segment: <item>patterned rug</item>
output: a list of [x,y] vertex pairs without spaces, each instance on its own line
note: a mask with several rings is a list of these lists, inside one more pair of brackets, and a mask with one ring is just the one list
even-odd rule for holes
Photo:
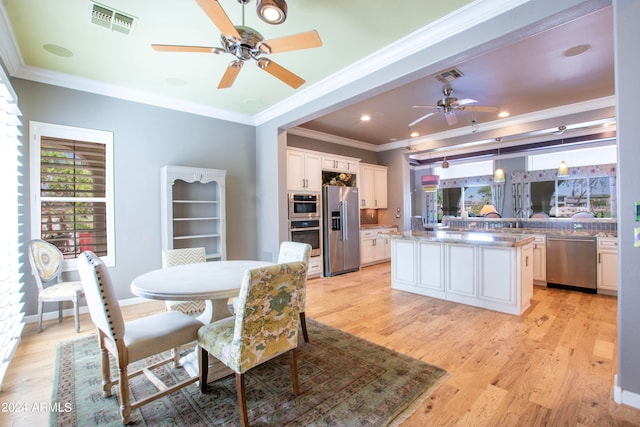
[[[307,318],[310,343],[301,343],[298,350],[298,361],[301,395],[296,397],[292,392],[290,370],[287,356],[276,358],[248,372],[246,377],[249,420],[252,426],[382,426],[400,423],[449,376],[445,370],[390,350]],[[66,426],[120,426],[116,386],[112,398],[102,398],[101,393],[100,358],[95,335],[58,344],[52,398],[52,404],[61,410],[52,413],[49,425]],[[234,376],[228,376],[208,385],[208,393],[202,396],[196,383],[132,412],[133,426],[231,426],[239,424]],[[162,380],[169,383],[187,377],[185,369],[175,369],[169,364],[154,371]],[[137,398],[155,390],[142,375],[131,380],[132,394]]]

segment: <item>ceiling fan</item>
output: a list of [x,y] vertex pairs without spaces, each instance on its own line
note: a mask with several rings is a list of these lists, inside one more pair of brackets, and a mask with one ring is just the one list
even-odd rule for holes
[[464,110],[480,112],[495,112],[499,108],[492,106],[487,106],[469,105],[472,104],[476,104],[478,101],[474,99],[459,99],[452,96],[454,90],[449,86],[444,86],[443,91],[444,97],[438,100],[436,105],[414,105],[413,108],[429,108],[435,111],[429,113],[415,120],[407,126],[411,127],[431,116],[440,113],[444,113],[448,125],[452,125],[457,123],[458,119],[455,112]]
[[221,47],[186,46],[174,45],[152,44],[154,50],[164,52],[177,52],[210,53],[218,54],[229,53],[237,58],[230,62],[218,85],[219,89],[231,87],[245,62],[251,59],[256,61],[257,66],[295,89],[304,84],[305,80],[271,60],[262,56],[270,54],[322,46],[322,42],[316,30],[268,40],[264,40],[263,36],[254,29],[244,25],[244,5],[251,0],[238,0],[243,6],[243,25],[234,26],[223,9],[218,0],[194,0],[221,32]]

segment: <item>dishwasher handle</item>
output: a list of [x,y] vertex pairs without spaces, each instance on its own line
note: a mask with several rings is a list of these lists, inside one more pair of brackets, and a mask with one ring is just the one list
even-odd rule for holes
[[595,243],[595,240],[591,239],[586,239],[566,238],[547,238],[547,242],[552,241],[573,242],[580,242]]

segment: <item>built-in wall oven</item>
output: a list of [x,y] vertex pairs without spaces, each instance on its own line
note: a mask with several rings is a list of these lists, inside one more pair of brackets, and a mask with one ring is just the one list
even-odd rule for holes
[[321,242],[320,217],[316,217],[315,219],[311,219],[289,220],[289,240],[295,242],[307,243],[312,247],[311,256],[318,256],[322,254]]
[[321,214],[320,193],[289,193],[289,220],[300,219],[312,219],[317,218],[319,221]]

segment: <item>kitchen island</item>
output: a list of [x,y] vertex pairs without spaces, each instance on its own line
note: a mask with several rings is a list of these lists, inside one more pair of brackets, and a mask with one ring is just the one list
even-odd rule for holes
[[415,231],[413,232],[381,233],[378,237],[391,239],[392,288],[454,302],[462,303],[506,313],[520,315],[529,307],[533,291],[533,236],[520,235],[449,231]]

